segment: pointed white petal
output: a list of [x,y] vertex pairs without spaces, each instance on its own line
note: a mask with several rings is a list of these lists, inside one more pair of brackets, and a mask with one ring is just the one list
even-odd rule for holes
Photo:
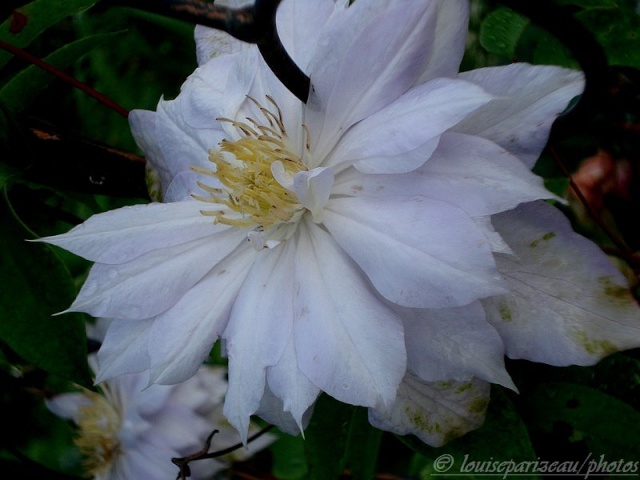
[[[343,136],[335,151],[325,164],[329,166],[356,163],[357,168],[366,173],[401,173],[414,170],[427,161],[438,145],[438,140],[441,134],[459,122],[472,112],[491,100],[491,96],[482,89],[468,82],[443,78],[433,80],[410,90],[388,106],[359,122]],[[407,155],[420,147],[420,155]]]
[[202,202],[191,201],[168,203],[157,203],[129,206],[95,215],[65,234],[38,239],[41,241],[55,245],[70,251],[75,254],[94,262],[109,264],[122,264],[151,251],[170,247],[220,232],[230,227],[219,225],[214,225],[212,219],[201,214]]
[[306,428],[313,412],[313,405],[306,410],[300,419],[296,420],[290,412],[285,410],[283,402],[270,390],[269,385],[267,385],[259,408],[256,412],[256,416],[258,416],[269,423],[277,426],[279,430],[292,436],[296,436],[302,433],[302,429]]
[[439,447],[458,437],[478,428],[483,424],[487,407],[489,402],[490,384],[476,379],[466,382],[424,382],[409,372],[401,384],[396,401],[389,407],[377,407],[369,410],[369,421],[375,427],[401,435],[413,434],[429,445]]
[[248,244],[244,244],[212,269],[205,278],[195,285],[169,310],[155,318],[152,328],[149,334],[148,347],[150,362],[150,381],[154,383],[167,384],[177,383],[193,376],[225,328],[232,305],[243,282],[255,258],[256,253]]
[[511,209],[524,202],[555,197],[544,186],[541,178],[533,174],[521,161],[493,142],[474,136],[448,132],[439,137],[439,143],[430,159],[421,167],[406,175],[360,175],[352,169],[344,171],[337,175],[333,195],[366,196],[371,195],[379,197],[396,196],[423,196],[457,206],[472,216],[484,216]]
[[246,239],[246,232],[238,229],[229,229],[216,235],[199,239],[179,245],[152,251],[123,264],[117,265],[96,264],[92,268],[80,292],[68,311],[83,311],[97,317],[128,319],[140,319],[152,317],[164,311],[172,306],[215,265]]
[[483,68],[463,73],[459,77],[477,84],[497,97],[489,103],[475,112],[454,128],[456,131],[481,136],[493,141],[518,157],[528,166],[532,167],[546,144],[551,126],[559,114],[565,110],[572,98],[580,94],[584,87],[582,73],[554,66],[534,66],[522,63],[507,66]]
[[505,368],[504,361],[504,347],[501,338],[493,327],[487,323],[485,313],[479,301],[466,306],[444,309],[397,309],[404,323],[408,368],[425,381],[435,381],[445,378],[457,381],[467,381],[474,377],[492,383],[500,384],[506,387],[516,389]]
[[322,219],[322,211],[328,200],[331,193],[334,182],[334,175],[332,169],[324,167],[312,169],[311,171],[303,171],[296,174],[293,179],[293,188],[301,204],[311,212],[315,222],[319,223]]
[[148,335],[154,319],[146,319],[144,320],[112,320],[107,330],[106,335],[98,352],[99,367],[96,378],[96,383],[100,383],[106,380],[125,374],[141,372],[149,368],[149,358],[147,349]]
[[442,0],[436,2],[436,24],[432,40],[432,51],[429,61],[417,83],[422,83],[431,79],[441,77],[454,77],[458,75],[460,65],[465,50],[468,31],[469,2],[465,0]]
[[439,308],[465,305],[483,297],[504,292],[488,243],[473,221],[465,213],[454,206],[422,197],[388,197],[381,198],[356,197],[331,199],[324,211],[324,223],[340,246],[352,257],[365,272],[379,293],[392,302],[403,306],[419,308]]
[[243,441],[246,441],[250,417],[258,409],[264,390],[267,367],[277,364],[281,357],[291,333],[293,322],[293,303],[294,281],[291,273],[295,267],[295,242],[285,242],[277,248],[258,253],[255,262],[243,284],[234,303],[229,320],[223,335],[225,341],[229,365],[229,386],[225,402],[224,413],[229,421],[241,434]]
[[354,3],[346,9],[329,17],[308,69],[313,87],[306,112],[305,122],[320,143],[314,151],[315,158],[323,159],[343,133],[352,125],[391,103],[411,87],[422,73],[430,55],[435,22],[435,2],[414,1],[392,2],[376,0],[372,2]]
[[89,406],[93,403],[87,396],[82,393],[64,393],[62,394],[56,395],[51,398],[45,399],[45,403],[48,410],[60,417],[68,420],[77,421],[80,412],[79,408]]
[[300,433],[304,426],[303,417],[315,401],[321,391],[301,372],[298,361],[292,334],[280,359],[276,365],[267,368],[267,383],[271,392],[280,399],[280,409],[290,413],[299,430],[292,434]]
[[296,285],[294,331],[296,352],[301,371],[319,388],[335,398],[346,403],[369,406],[393,401],[397,386],[405,372],[406,364],[402,327],[398,318],[384,303],[377,299],[369,284],[349,258],[322,228],[308,222],[299,227],[297,263],[295,273]]
[[489,319],[504,339],[507,353],[511,358],[521,358],[556,365],[591,365],[606,355],[617,351],[640,346],[640,308],[631,295],[624,277],[596,245],[573,231],[569,222],[560,211],[542,201],[520,206],[516,210],[493,217],[494,226],[513,250],[516,256],[497,255],[498,267],[509,284],[511,293],[483,301]]

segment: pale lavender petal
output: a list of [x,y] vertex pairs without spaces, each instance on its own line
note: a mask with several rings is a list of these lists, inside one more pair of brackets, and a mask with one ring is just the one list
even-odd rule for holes
[[[410,90],[388,106],[359,122],[343,136],[336,149],[323,165],[330,166],[355,165],[358,169],[366,173],[401,173],[414,170],[427,161],[438,145],[438,140],[441,134],[459,122],[476,109],[490,101],[491,97],[482,89],[470,83],[452,79],[436,79]],[[430,145],[428,150],[421,149],[420,156],[404,155],[426,144]]]
[[411,87],[422,73],[430,55],[435,22],[435,2],[413,1],[393,2],[376,0],[367,2],[354,3],[346,9],[330,17],[326,24],[314,55],[309,65],[309,73],[313,87],[306,112],[305,122],[313,133],[314,156],[318,159],[324,158],[340,137],[352,125],[394,101]]
[[229,367],[229,386],[224,408],[224,413],[230,423],[236,427],[245,442],[248,434],[249,417],[258,409],[264,390],[267,367],[275,365],[279,362],[292,331],[294,279],[292,273],[295,267],[295,246],[293,242],[285,242],[274,249],[262,250],[258,255],[236,298],[225,330],[222,336],[225,341]]
[[403,319],[408,368],[423,380],[432,381],[447,379],[458,381],[468,381],[473,377],[492,383],[500,384],[506,387],[516,389],[504,366],[504,347],[501,338],[493,327],[487,323],[485,313],[479,301],[466,306],[444,309],[396,309]]
[[188,290],[185,294],[173,307],[157,317],[154,322],[148,337],[148,348],[150,360],[150,381],[154,383],[167,384],[178,383],[194,375],[224,330],[235,298],[255,259],[255,251],[246,243],[217,265],[198,283]]
[[298,256],[295,273],[296,282],[294,303],[296,316],[294,322],[295,347],[300,369],[316,386],[335,398],[346,403],[368,406],[391,402],[406,367],[406,358],[401,324],[395,313],[379,300],[357,267],[326,232],[316,225],[306,223],[298,227]]
[[508,356],[557,365],[592,365],[604,356],[615,352],[640,346],[640,308],[629,291],[626,279],[596,245],[573,231],[569,222],[559,210],[543,202],[534,202],[493,217],[494,226],[513,250],[515,256],[497,254],[498,267],[508,283],[512,293],[483,301],[489,320],[503,337]]
[[439,447],[458,437],[478,428],[483,424],[487,407],[489,402],[490,384],[476,379],[466,382],[443,381],[439,382],[424,382],[409,372],[400,385],[396,401],[388,407],[379,406],[369,409],[369,422],[376,427],[400,435],[413,434],[432,447]]
[[83,311],[97,317],[128,319],[140,319],[152,317],[170,308],[194,285],[221,260],[237,247],[246,237],[246,233],[238,229],[229,229],[216,235],[195,240],[180,245],[152,251],[125,264],[115,265],[96,264],[92,268],[76,299],[67,311]]
[[522,63],[506,66],[484,68],[461,73],[461,78],[481,86],[496,97],[489,103],[472,114],[459,125],[455,127],[455,131],[481,136],[493,141],[518,157],[530,168],[534,165],[547,141],[551,125],[566,108],[571,100],[582,92],[584,86],[583,75],[579,72],[553,66],[534,66]]
[[386,197],[391,196],[421,196],[454,205],[473,217],[490,215],[514,208],[520,203],[554,197],[544,186],[542,179],[530,172],[528,168],[514,156],[493,142],[474,136],[448,132],[441,136],[438,145],[430,159],[420,168],[405,175],[363,175],[352,169],[343,172],[337,176],[333,195],[366,196]]
[[65,234],[42,238],[38,240],[58,246],[93,262],[108,264],[122,264],[152,251],[181,244],[226,230],[228,226],[214,224],[211,217],[206,217],[200,213],[204,203],[191,200],[183,202],[167,203],[155,203],[130,206],[94,215]]
[[340,246],[351,256],[364,271],[380,294],[390,301],[403,306],[418,308],[438,308],[464,305],[484,297],[504,292],[501,279],[496,269],[489,243],[468,215],[453,205],[422,197],[390,196],[381,198],[359,197],[331,199],[324,210],[324,223]]
[[141,372],[149,368],[149,358],[147,350],[148,334],[154,319],[146,319],[144,320],[112,320],[107,330],[106,335],[98,352],[99,368],[97,372],[96,383],[100,383],[106,380],[122,375],[137,372]]

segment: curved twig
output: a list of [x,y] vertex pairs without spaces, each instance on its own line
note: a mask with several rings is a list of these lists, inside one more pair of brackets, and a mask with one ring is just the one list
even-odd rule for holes
[[[239,443],[224,449],[209,453],[210,444],[214,435],[220,431],[214,430],[207,438],[203,449],[195,453],[185,457],[173,458],[171,460],[175,465],[179,467],[179,473],[176,480],[184,480],[190,476],[189,462],[220,457],[228,454],[240,448],[245,444]],[[275,426],[272,425],[268,425],[247,439],[247,444],[250,443],[269,431]]]

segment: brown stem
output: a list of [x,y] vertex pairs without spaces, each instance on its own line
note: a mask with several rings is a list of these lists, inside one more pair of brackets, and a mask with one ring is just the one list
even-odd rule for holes
[[23,50],[8,43],[0,40],[0,48],[26,60],[30,63],[60,78],[66,82],[79,89],[100,102],[125,118],[129,116],[129,111],[112,100],[71,76]]

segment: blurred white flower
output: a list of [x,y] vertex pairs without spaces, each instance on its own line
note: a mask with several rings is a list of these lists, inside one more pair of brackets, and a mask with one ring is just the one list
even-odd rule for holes
[[303,104],[281,85],[263,61],[256,47],[202,27],[195,30],[200,67],[187,79],[177,99],[159,102],[157,111],[133,111],[130,118],[133,133],[159,178],[163,202],[129,207],[94,216],[65,235],[43,239],[96,262],[71,309],[114,319],[99,354],[101,361],[100,379],[147,370],[152,382],[170,384],[193,376],[217,339],[222,338],[229,361],[229,386],[224,413],[245,437],[251,414],[258,414],[292,433],[301,428],[320,391],[347,403],[369,407],[373,424],[398,433],[412,433],[437,446],[482,424],[491,382],[514,387],[503,363],[505,354],[557,365],[594,363],[608,353],[640,345],[639,313],[622,276],[593,244],[574,234],[560,212],[540,200],[553,197],[530,170],[547,141],[551,124],[583,86],[581,73],[559,68],[521,64],[458,73],[467,35],[467,0],[359,0],[350,6],[343,0],[284,0],[277,13],[278,30],[288,52],[313,82],[309,103]]
[[[148,375],[137,373],[124,375],[102,383],[98,392],[86,390],[76,393],[64,393],[47,400],[47,407],[58,416],[74,421],[78,428],[76,443],[83,457],[86,472],[97,480],[174,479],[180,469],[170,461],[175,457],[180,458],[200,451],[214,429],[218,431],[211,440],[210,452],[234,446],[241,440],[239,434],[226,420],[222,413],[224,395],[227,387],[225,368],[204,365],[187,381],[174,385],[148,385]],[[195,461],[189,464],[193,480],[213,479],[215,473],[230,466],[231,462],[244,460],[273,441],[273,435],[265,434],[249,444],[223,457]],[[97,367],[95,356],[90,356],[91,367]],[[259,429],[253,424],[252,433]]]

